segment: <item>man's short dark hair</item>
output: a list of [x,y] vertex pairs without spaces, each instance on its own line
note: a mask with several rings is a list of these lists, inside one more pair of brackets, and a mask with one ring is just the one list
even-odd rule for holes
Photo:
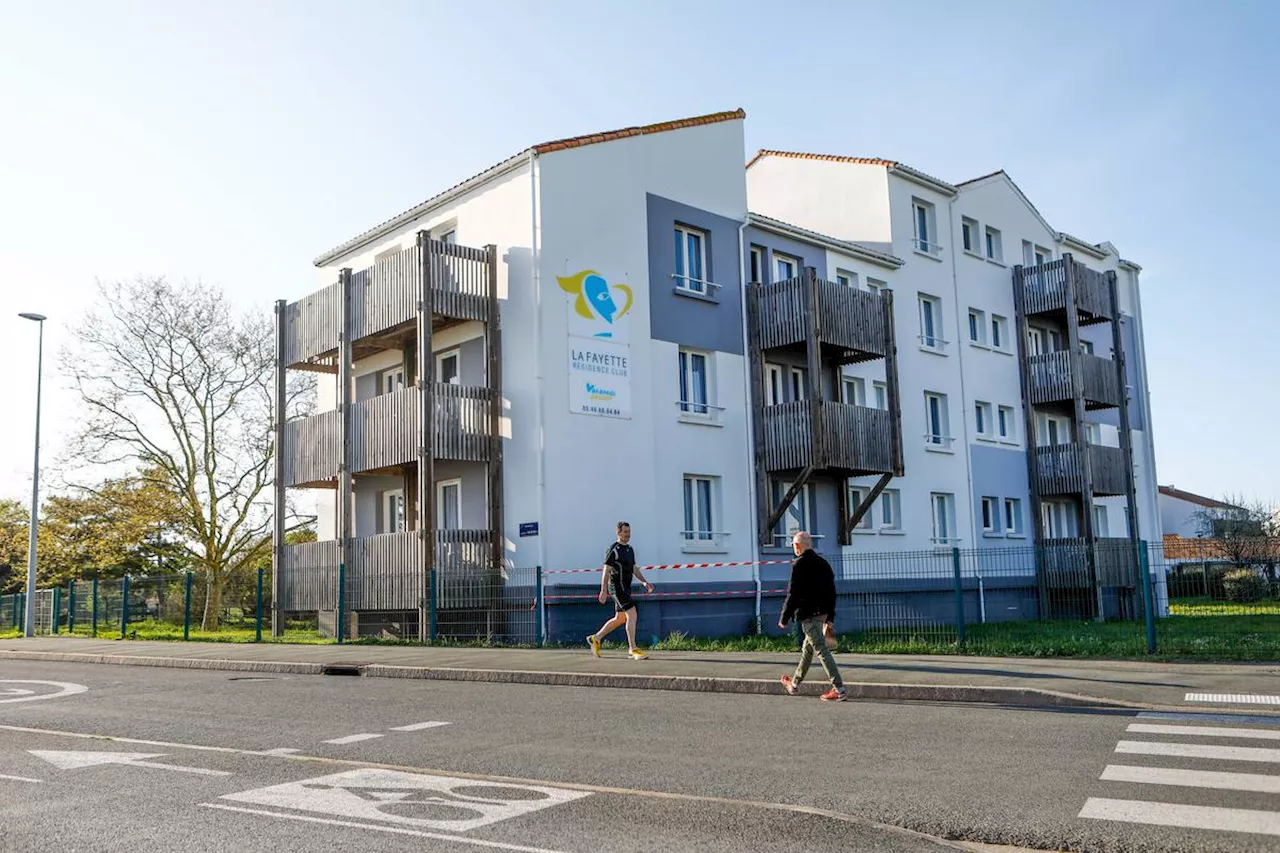
[[625,521],[618,521],[616,525],[616,530],[621,531],[624,527],[629,529],[630,525],[629,522]]

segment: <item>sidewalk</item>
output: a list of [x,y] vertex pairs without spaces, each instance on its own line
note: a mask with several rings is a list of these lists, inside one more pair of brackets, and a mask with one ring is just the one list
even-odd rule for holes
[[[798,655],[761,653],[653,652],[647,661],[631,661],[617,649],[596,660],[587,649],[495,649],[354,645],[227,644],[96,640],[64,637],[0,640],[0,659],[116,664],[319,675],[329,674],[590,687],[678,690],[783,695],[777,677],[793,669]],[[876,656],[841,654],[836,656],[852,698],[949,702],[974,702],[1045,707],[1100,707],[1280,715],[1280,663],[1218,665],[945,656]],[[1246,704],[1219,701],[1221,694],[1257,694],[1274,701]],[[823,689],[822,669],[816,661],[804,690],[815,695]],[[1187,700],[1188,693],[1218,694],[1217,700]]]

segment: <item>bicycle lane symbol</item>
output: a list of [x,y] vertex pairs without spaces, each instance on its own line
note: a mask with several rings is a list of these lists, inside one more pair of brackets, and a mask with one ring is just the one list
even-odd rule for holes
[[[34,680],[0,679],[0,704],[39,701],[70,696],[86,692],[89,688],[84,685],[66,682]],[[35,685],[56,688],[52,691],[38,691],[23,687],[6,687],[3,685]]]

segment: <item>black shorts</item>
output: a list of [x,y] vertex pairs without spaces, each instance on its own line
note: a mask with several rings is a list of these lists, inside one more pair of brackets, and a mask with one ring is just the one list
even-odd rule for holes
[[636,607],[636,603],[632,599],[630,590],[614,588],[611,591],[615,607],[615,612],[622,613],[628,610]]

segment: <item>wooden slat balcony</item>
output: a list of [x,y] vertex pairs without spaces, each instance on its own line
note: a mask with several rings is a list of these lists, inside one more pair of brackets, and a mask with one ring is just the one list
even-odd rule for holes
[[832,351],[832,360],[838,363],[856,363],[883,358],[887,351],[888,332],[884,299],[878,294],[803,276],[767,285],[754,284],[759,302],[759,341],[763,350],[803,345],[807,339],[810,323],[818,322],[818,343]]
[[[1084,487],[1083,446],[1077,443],[1034,447],[1039,494],[1050,496],[1055,495],[1082,494]],[[1118,496],[1126,493],[1127,487],[1125,454],[1121,448],[1097,445],[1089,445],[1089,465],[1094,496]]]
[[816,469],[837,472],[847,476],[893,472],[893,418],[888,411],[829,401],[809,400],[764,407],[764,445],[766,470],[773,472],[803,469],[811,465]]
[[[351,470],[357,473],[393,468],[417,461],[419,428],[418,388],[410,387],[359,402],[352,407]],[[486,463],[489,458],[491,392],[488,388],[435,383],[433,389],[434,456],[438,459]],[[339,412],[331,410],[303,419],[288,422],[285,426],[285,484],[289,487],[328,485],[337,477],[341,451],[342,424]]]
[[1020,275],[1025,313],[1029,316],[1052,314],[1065,314],[1067,303],[1067,275],[1073,275],[1080,324],[1087,325],[1114,320],[1111,297],[1111,284],[1106,274],[1095,271],[1072,259],[1065,258],[1033,267],[1015,267],[1015,284]]
[[[426,251],[426,267],[430,278],[433,320],[487,320],[487,301],[492,291],[489,251],[429,240],[421,250],[418,245],[378,260],[374,266],[351,273],[351,339],[358,342],[416,322],[423,264],[420,252]],[[333,284],[285,306],[283,351],[286,367],[304,369],[335,356],[339,341],[342,293],[340,284]]]
[[[1043,540],[1041,547],[1046,580],[1050,588],[1077,588],[1089,586],[1086,540],[1082,537]],[[1096,570],[1099,585],[1103,587],[1118,587],[1135,588],[1140,582],[1136,550],[1128,538],[1096,538]]]
[[[1029,357],[1027,361],[1030,378],[1032,405],[1038,405],[1069,402],[1074,399],[1074,385],[1072,379],[1072,354],[1066,350]],[[1088,410],[1119,407],[1124,399],[1116,363],[1108,359],[1081,352],[1079,356],[1083,380],[1083,397]]]

